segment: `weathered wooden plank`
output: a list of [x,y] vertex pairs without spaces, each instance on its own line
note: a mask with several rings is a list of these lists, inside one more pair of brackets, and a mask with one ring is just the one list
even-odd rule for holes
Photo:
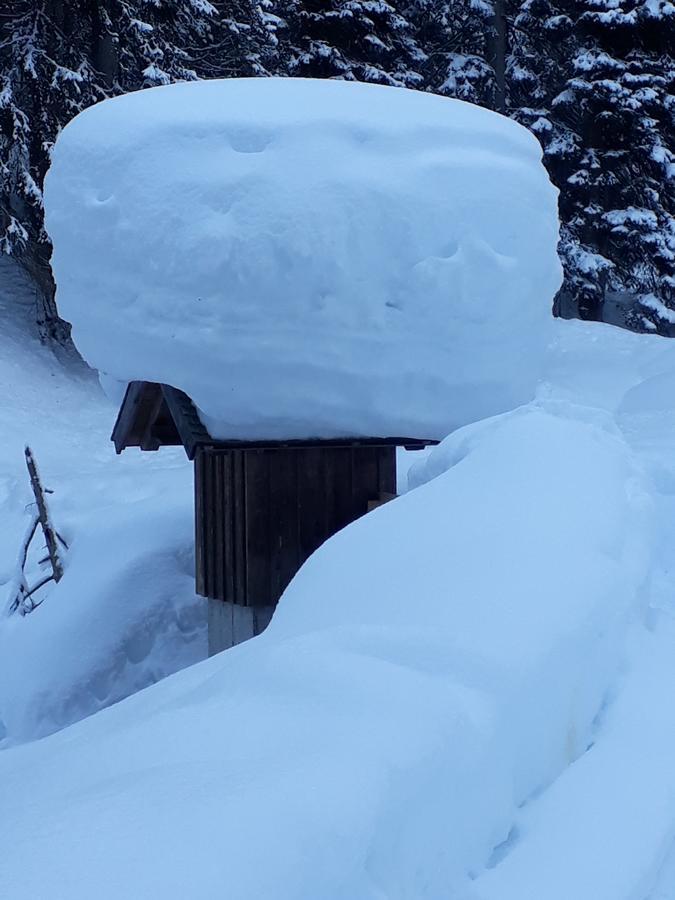
[[164,399],[159,385],[152,383],[146,383],[146,388],[138,405],[137,421],[138,431],[138,443],[142,450],[153,451],[159,449],[160,443],[153,431],[155,423],[160,414]]
[[213,573],[213,597],[222,600],[227,600],[225,588],[225,520],[224,495],[224,467],[223,454],[219,452],[212,452],[213,474],[213,514],[214,520]]
[[194,405],[189,397],[183,392],[164,383],[161,388],[165,403],[166,411],[172,422],[175,435],[174,443],[183,445],[189,459],[193,459],[198,446],[212,444],[213,442],[207,430],[201,421]]
[[300,455],[297,462],[298,490],[298,547],[299,563],[304,562],[324,540],[326,531],[324,501],[323,497],[325,480],[322,453],[321,448],[311,447],[295,451]]
[[[342,445],[323,448],[319,447],[231,450],[198,449],[195,461],[196,562],[198,590],[210,597],[259,610],[272,609],[295,572],[323,541],[383,499],[393,495],[395,484],[395,447]],[[241,620],[238,627],[245,629],[250,627]]]
[[207,623],[208,635],[208,655],[212,656],[221,651],[230,648],[241,641],[235,637],[234,616],[234,604],[215,599],[208,599]]
[[246,450],[245,455],[245,498],[246,520],[246,601],[248,606],[266,606],[271,604],[270,589],[271,543],[269,509],[270,498],[269,487],[269,451],[259,450]]
[[284,449],[277,451],[267,451],[266,456],[269,462],[270,479],[269,491],[270,579],[270,601],[276,602],[300,566],[299,554],[298,519],[298,464],[297,451],[290,449]]
[[247,554],[246,545],[247,528],[245,494],[245,451],[237,450],[232,451],[233,497],[232,524],[234,602],[246,606],[246,572],[247,568],[246,559]]
[[234,529],[233,504],[233,487],[232,454],[229,450],[218,454],[221,468],[222,484],[222,510],[223,574],[223,599],[234,603]]
[[209,496],[211,481],[209,475],[210,461],[209,452],[204,450],[201,463],[202,475],[202,532],[204,564],[204,592],[206,596],[210,596],[210,581],[211,551],[209,537],[209,528],[210,506]]
[[358,482],[358,473],[355,468],[358,462],[356,454],[362,449],[349,447],[339,447],[331,450],[329,455],[325,456],[325,479],[327,500],[326,507],[325,540],[343,528],[360,515],[360,508],[354,497],[355,486]]
[[361,447],[353,449],[352,518],[355,519],[366,513],[369,501],[377,498],[379,491],[378,485],[379,471],[378,459],[379,447]]
[[204,507],[203,501],[204,493],[203,464],[204,450],[199,450],[194,461],[194,492],[195,514],[195,591],[202,596],[206,596],[205,570],[205,562]]
[[273,606],[263,607],[248,607],[226,601],[208,599],[208,655],[212,656],[224,650],[228,649],[261,633],[270,621],[274,610]]
[[135,381],[128,384],[114,427],[111,438],[115,445],[116,452],[120,453],[127,446],[133,446],[136,442],[132,435],[137,427],[136,423],[139,405],[147,388],[147,382]]
[[320,458],[321,482],[320,490],[313,499],[314,503],[323,507],[318,545],[322,544],[329,536],[341,527],[336,523],[348,517],[344,493],[339,485],[345,485],[348,494],[350,490],[351,480],[351,466],[347,464],[351,455],[342,453],[340,448],[331,448],[327,447],[319,450]]
[[257,607],[249,606],[244,606],[237,604],[232,604],[233,610],[233,642],[237,644],[249,639],[256,635],[255,623]]
[[368,438],[360,437],[351,437],[324,439],[320,438],[311,438],[280,440],[226,440],[216,441],[211,437],[208,442],[220,449],[301,449],[310,447],[322,449],[335,447],[354,446],[403,446],[409,450],[423,449],[428,446],[437,444],[438,440],[389,436]]
[[380,495],[395,495],[397,487],[396,470],[396,447],[383,446],[378,448],[378,490]]
[[217,593],[215,573],[216,560],[217,556],[216,533],[215,461],[213,452],[208,450],[205,457],[206,490],[204,500],[206,512],[206,583],[208,597],[217,598]]

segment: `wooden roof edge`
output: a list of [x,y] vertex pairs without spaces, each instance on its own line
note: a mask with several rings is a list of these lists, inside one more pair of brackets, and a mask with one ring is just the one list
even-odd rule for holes
[[321,438],[261,440],[230,439],[226,440],[211,439],[209,443],[210,447],[216,450],[243,449],[270,449],[279,448],[298,449],[321,446],[334,447],[362,446],[367,447],[397,446],[412,450],[421,450],[428,446],[436,446],[440,440],[432,439],[421,439],[405,437],[344,437],[327,439]]
[[127,444],[127,440],[134,423],[134,418],[137,406],[147,383],[143,381],[133,381],[128,384],[112,431],[111,438],[115,446],[116,453],[120,454]]
[[[161,383],[144,381],[132,381],[128,385],[118,413],[111,437],[118,454],[128,446],[140,446],[144,449],[150,449],[143,446],[143,433],[148,427],[152,427],[154,421],[162,406],[166,409],[173,423],[177,437],[176,443],[180,442],[184,447],[189,458],[193,459],[197,444],[211,442],[210,436],[200,421],[191,400],[183,392]],[[145,401],[151,402],[151,408],[144,409]],[[148,414],[150,419],[141,421]]]
[[170,413],[189,459],[193,459],[198,446],[213,443],[213,439],[199,417],[195,406],[190,397],[183,392],[169,385],[162,384],[161,388]]
[[331,447],[352,446],[398,446],[410,450],[418,450],[438,444],[438,440],[399,436],[379,437],[359,437],[286,439],[254,440],[231,439],[221,440],[213,438],[202,422],[190,397],[182,391],[167,384],[143,381],[131,381],[127,387],[111,437],[118,454],[130,443],[130,436],[136,423],[135,418],[139,404],[145,392],[156,388],[160,389],[188,458],[193,460],[199,446],[207,446],[215,450],[305,448],[321,446]]

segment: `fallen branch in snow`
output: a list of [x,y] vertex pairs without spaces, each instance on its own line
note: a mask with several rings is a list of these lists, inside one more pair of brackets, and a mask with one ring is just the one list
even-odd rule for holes
[[45,494],[40,480],[35,461],[30,447],[25,447],[26,462],[38,510],[39,520],[45,539],[52,570],[53,581],[58,582],[64,573],[58,552],[57,535],[51,523],[46,503]]
[[[24,616],[39,605],[32,598],[37,591],[51,581],[58,582],[63,574],[63,568],[59,554],[59,541],[67,550],[67,544],[54,528],[51,522],[45,496],[48,491],[43,488],[31,448],[26,446],[25,451],[26,462],[36,505],[36,510],[26,531],[20,547],[15,575],[10,593],[9,614],[18,611]],[[40,564],[50,563],[51,573],[46,575],[31,587],[26,581],[25,570],[30,546],[37,530],[39,524],[45,539],[47,556],[40,560]]]
[[12,580],[10,588],[10,601],[8,611],[10,615],[23,605],[23,601],[29,591],[24,572],[30,544],[35,534],[39,521],[37,515],[34,515],[23,537],[17,561],[14,578]]

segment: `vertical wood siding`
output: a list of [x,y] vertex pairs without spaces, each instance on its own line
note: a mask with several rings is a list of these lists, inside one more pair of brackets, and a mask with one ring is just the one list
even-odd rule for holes
[[396,477],[395,446],[338,446],[322,447],[317,445],[305,447],[229,449],[200,447],[195,458],[196,584],[198,593],[210,598],[257,608],[273,607],[294,574],[311,553],[329,537],[367,511],[369,502],[383,495],[395,493]]

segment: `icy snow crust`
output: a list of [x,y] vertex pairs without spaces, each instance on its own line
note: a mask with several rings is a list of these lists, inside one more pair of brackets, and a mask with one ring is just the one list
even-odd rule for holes
[[539,144],[524,128],[494,113],[456,100],[376,85],[288,79],[234,79],[158,87],[106,101],[78,115],[59,136],[46,182],[45,199],[60,312],[71,321],[77,346],[93,366],[119,380],[145,379],[173,384],[192,396],[215,437],[405,436],[441,438],[457,426],[513,407],[532,398],[548,338],[551,302],[561,278],[557,255],[557,195],[541,165]]

